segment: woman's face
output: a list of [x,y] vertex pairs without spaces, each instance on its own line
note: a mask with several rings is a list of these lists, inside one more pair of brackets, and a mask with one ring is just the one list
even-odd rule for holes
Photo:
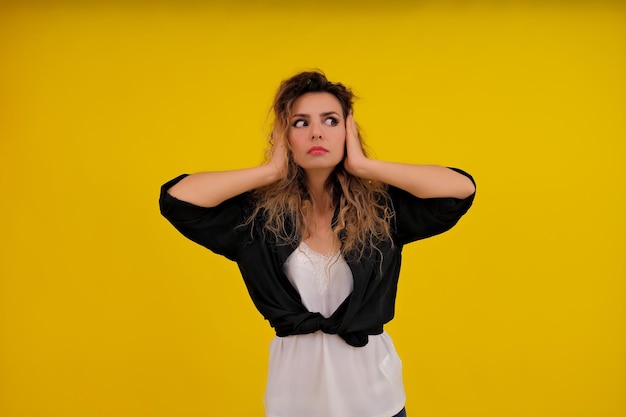
[[342,108],[338,99],[330,93],[321,92],[317,93],[307,93],[298,98],[294,103],[289,124],[288,139],[293,153],[294,161],[307,172],[319,171],[326,172],[330,171],[342,161],[344,156],[346,131]]

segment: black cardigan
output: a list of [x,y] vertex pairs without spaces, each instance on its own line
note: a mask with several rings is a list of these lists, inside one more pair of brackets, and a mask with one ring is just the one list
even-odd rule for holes
[[[159,203],[161,212],[183,235],[195,242],[237,263],[251,298],[259,312],[268,320],[278,336],[312,333],[319,330],[340,336],[349,344],[356,347],[366,346],[369,335],[380,334],[383,330],[383,325],[393,319],[397,286],[400,270],[402,248],[404,244],[438,234],[450,229],[471,206],[474,194],[465,199],[447,198],[421,199],[395,187],[388,187],[395,214],[392,224],[392,242],[386,242],[379,247],[381,255],[376,251],[372,251],[371,255],[357,262],[347,261],[352,272],[354,283],[352,292],[329,318],[324,318],[319,312],[309,312],[302,303],[300,296],[283,272],[283,265],[296,246],[278,245],[268,237],[263,237],[262,224],[258,220],[252,227],[236,227],[243,224],[252,209],[250,194],[244,193],[211,208],[200,207],[177,199],[167,193],[168,189],[187,175],[182,175],[162,185]],[[470,175],[460,170],[454,169],[472,179]]]

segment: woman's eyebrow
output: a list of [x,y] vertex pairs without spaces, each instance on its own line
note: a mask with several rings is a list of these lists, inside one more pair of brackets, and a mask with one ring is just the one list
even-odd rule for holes
[[[330,112],[325,112],[320,114],[320,116],[324,117],[332,115],[336,115],[339,116],[339,113],[338,113],[334,111],[328,111]],[[311,116],[309,114],[299,113],[298,114],[294,114],[293,113],[292,118],[297,117],[302,117],[307,118]]]

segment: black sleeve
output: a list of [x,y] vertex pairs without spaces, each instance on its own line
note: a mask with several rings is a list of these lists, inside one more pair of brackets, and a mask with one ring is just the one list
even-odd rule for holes
[[[469,209],[474,201],[475,193],[465,199],[451,198],[434,198],[424,199],[416,197],[407,192],[395,187],[390,187],[389,192],[394,208],[395,213],[394,232],[397,243],[404,244],[436,235],[451,229]],[[475,184],[474,179],[467,173],[459,169],[451,168],[469,178]]]
[[231,260],[236,261],[237,251],[246,234],[241,227],[237,227],[245,222],[245,210],[247,199],[247,194],[243,194],[227,200],[215,207],[208,208],[195,205],[178,199],[172,196],[167,192],[171,187],[188,175],[184,174],[164,184],[161,188],[159,202],[161,214],[181,233],[186,237],[218,254],[222,255]]

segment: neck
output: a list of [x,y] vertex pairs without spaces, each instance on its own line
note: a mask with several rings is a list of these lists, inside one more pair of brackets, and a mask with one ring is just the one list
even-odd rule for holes
[[314,213],[322,214],[332,209],[332,204],[331,197],[326,188],[326,182],[328,178],[328,175],[324,176],[318,175],[307,175],[307,182],[308,190],[312,200]]
[[[307,185],[309,194],[311,198],[312,210],[307,216],[303,232],[305,241],[312,249],[322,253],[332,253],[338,246],[332,230],[332,217],[334,213],[332,198],[325,186],[330,174],[321,175],[312,175],[313,173],[307,171]],[[316,173],[321,174],[321,172]]]

